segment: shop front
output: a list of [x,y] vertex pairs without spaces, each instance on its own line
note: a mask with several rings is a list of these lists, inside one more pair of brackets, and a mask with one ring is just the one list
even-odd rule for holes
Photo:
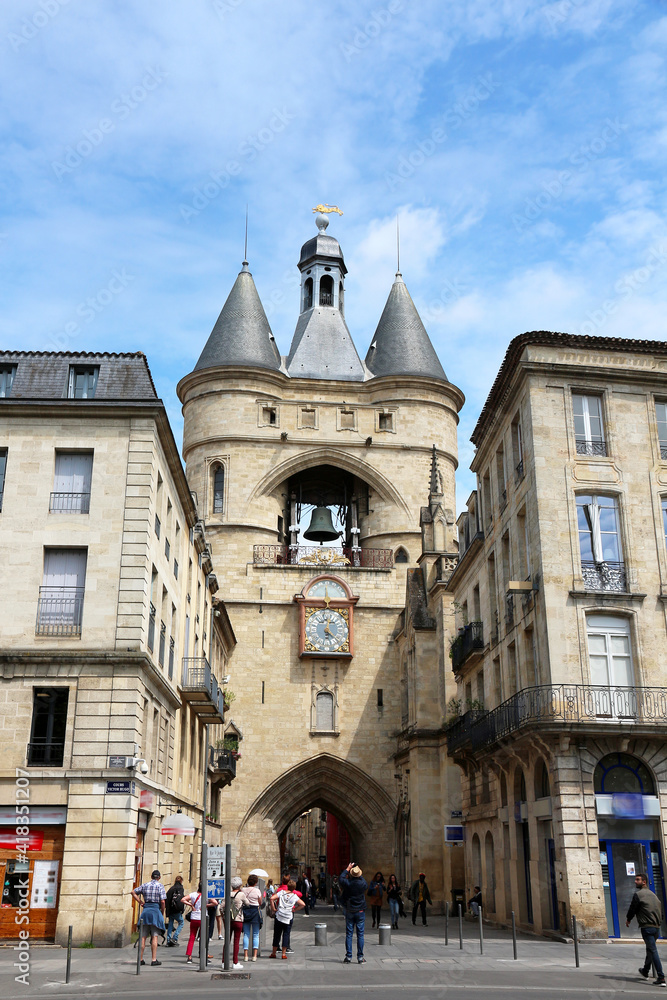
[[[16,815],[14,806],[1,806],[0,811],[0,876],[3,888],[0,906],[0,940],[18,939],[21,928],[29,930],[31,940],[52,941],[55,936],[61,879],[67,812],[64,806],[31,807],[29,817],[29,832],[27,836],[17,834]],[[25,913],[27,903],[29,908],[29,924],[22,922],[19,910]]]

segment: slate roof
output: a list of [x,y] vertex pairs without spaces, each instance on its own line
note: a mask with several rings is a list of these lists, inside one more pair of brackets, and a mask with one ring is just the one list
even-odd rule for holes
[[41,400],[66,399],[68,394],[69,370],[71,365],[99,367],[99,371],[94,399],[75,401],[83,404],[102,401],[126,401],[154,400],[158,398],[145,355],[140,352],[128,353],[0,351],[0,366],[17,366],[8,400]]
[[310,239],[302,245],[299,262],[299,267],[302,268],[310,261],[319,256],[339,259],[341,263],[341,269],[343,274],[347,274],[347,269],[345,265],[342,251],[340,245],[337,240],[333,237],[318,233],[318,235]]
[[239,274],[197,362],[195,370],[224,366],[247,366],[279,370],[281,365],[280,355],[248,265],[245,261]]
[[447,381],[446,375],[402,277],[399,271],[392,287],[364,362],[375,377],[390,375],[412,375],[429,377]]
[[364,381],[366,374],[345,321],[339,310],[328,307],[314,307],[299,315],[286,366],[290,377],[329,379],[343,381]]

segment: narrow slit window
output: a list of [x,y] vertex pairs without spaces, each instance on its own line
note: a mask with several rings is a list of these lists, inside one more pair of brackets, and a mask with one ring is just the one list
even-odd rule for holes
[[221,466],[217,466],[214,472],[213,481],[213,513],[223,513],[224,507],[224,468]]

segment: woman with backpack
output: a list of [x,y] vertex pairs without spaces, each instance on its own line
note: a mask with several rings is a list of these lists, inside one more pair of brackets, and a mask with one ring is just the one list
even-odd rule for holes
[[271,897],[271,904],[275,905],[275,918],[273,940],[273,949],[269,958],[277,959],[277,950],[281,943],[282,936],[282,958],[287,961],[287,951],[290,945],[290,936],[293,919],[293,914],[295,909],[305,908],[305,903],[296,893],[296,882],[292,879],[288,879],[286,890],[282,888]]
[[[230,937],[233,932],[233,970],[239,970],[244,967],[239,961],[239,952],[241,935],[243,931],[244,924],[243,907],[249,903],[242,889],[242,879],[237,876],[231,879],[230,906],[231,910]],[[221,906],[224,915],[225,911],[224,900]],[[225,954],[223,948],[223,965],[225,960]]]

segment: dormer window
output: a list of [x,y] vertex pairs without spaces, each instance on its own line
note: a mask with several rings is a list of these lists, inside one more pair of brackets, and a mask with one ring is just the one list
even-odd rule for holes
[[11,392],[12,385],[16,371],[16,365],[2,365],[0,368],[0,397],[9,397]]
[[332,275],[324,274],[320,280],[320,289],[319,302],[320,306],[333,306],[334,302],[334,285]]
[[68,393],[68,398],[73,399],[86,399],[94,398],[96,389],[99,367],[84,366],[72,365],[69,370]]

